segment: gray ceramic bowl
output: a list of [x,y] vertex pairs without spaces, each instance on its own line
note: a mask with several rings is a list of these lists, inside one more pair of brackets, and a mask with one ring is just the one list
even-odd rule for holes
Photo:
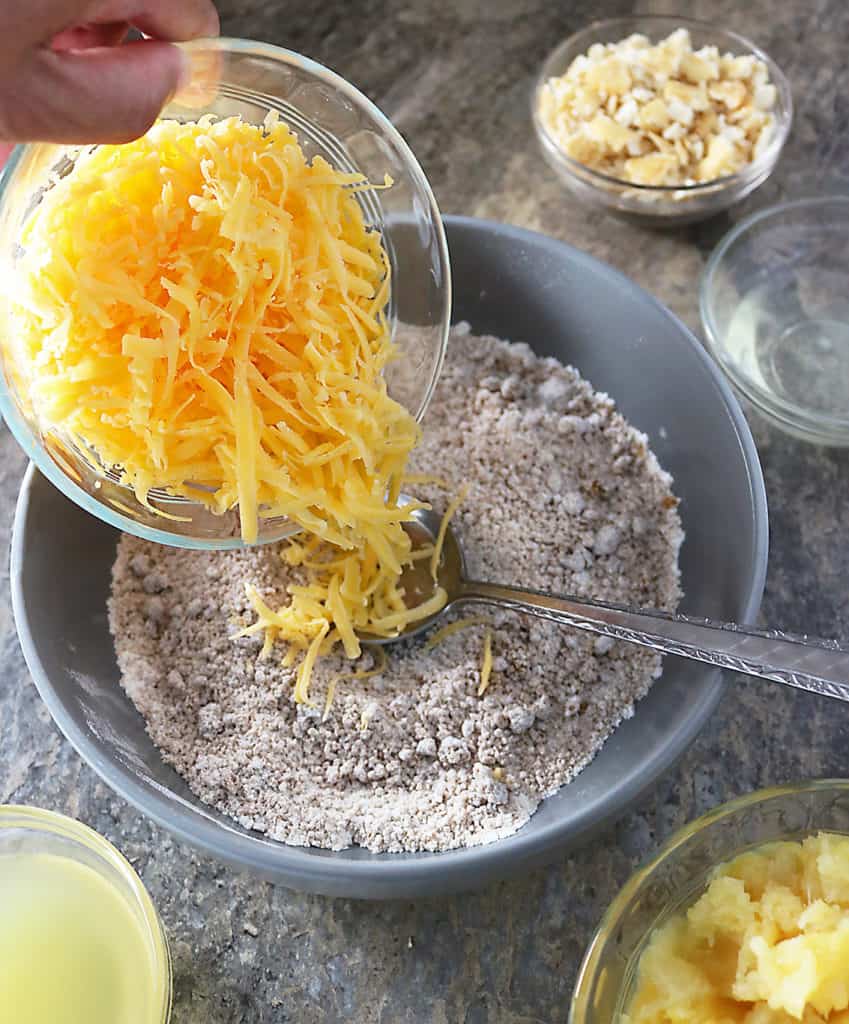
[[[86,761],[122,796],[184,840],[230,862],[299,889],[350,897],[403,898],[462,890],[552,859],[623,812],[688,747],[723,692],[720,673],[705,666],[668,659],[661,679],[578,779],[544,802],[529,824],[516,835],[486,846],[440,854],[376,855],[357,848],[337,853],[283,845],[243,829],[201,803],[160,756],[145,733],[142,720],[122,691],[104,611],[118,533],[79,509],[30,468],[21,492],[14,530],[11,573],[15,616],[26,659],[40,692],[61,729]],[[627,419],[647,433],[662,464],[673,474],[687,536],[681,555],[685,612],[752,623],[762,594],[767,556],[767,512],[761,472],[749,429],[730,390],[695,338],[659,303],[614,270],[560,242],[516,228],[469,219],[446,218],[454,279],[456,318],[470,321],[474,330],[528,342],[536,351],[574,364],[597,388],[614,395]]]

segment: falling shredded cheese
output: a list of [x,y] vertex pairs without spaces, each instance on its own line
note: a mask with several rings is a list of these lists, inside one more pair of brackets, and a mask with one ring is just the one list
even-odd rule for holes
[[480,673],[480,681],[478,689],[478,696],[483,696],[489,686],[492,667],[492,631],[487,627],[484,639],[484,645],[482,661]]
[[438,576],[438,570],[449,523],[451,519],[468,494],[468,486],[464,486],[456,496],[450,501],[441,521],[431,558],[430,569],[432,578],[436,581]]
[[367,542],[353,551],[346,552],[325,544],[315,545],[315,540],[307,542],[291,541],[282,548],[281,556],[289,566],[304,569],[308,583],[289,585],[290,602],[274,611],[251,585],[247,585],[247,594],[257,616],[256,621],[240,631],[241,637],[264,633],[264,654],[278,641],[287,642],[290,651],[299,650],[305,653],[297,674],[294,695],[297,702],[309,702],[310,673],[317,657],[328,653],[340,643],[347,657],[355,661],[361,654],[360,636],[393,637],[409,623],[435,615],[446,604],[446,592],[435,586],[433,595],[416,607],[406,608],[399,583],[400,571],[382,561],[379,552]]
[[[248,593],[258,618],[242,634],[264,632],[266,657],[278,640],[289,644],[283,664],[297,668],[294,699],[307,702],[314,662],[339,644],[350,660],[361,656],[360,635],[388,637],[445,606],[441,588],[419,607],[407,610],[398,579],[413,555],[405,525],[417,505],[399,505],[400,484],[420,431],[412,415],[388,395],[383,369],[395,354],[386,315],[390,284],[389,263],[380,234],[367,226],[355,192],[375,187],[359,175],[339,172],[319,156],[309,162],[291,129],[271,115],[261,126],[208,116],[195,123],[160,122],[137,142],[83,151],[70,173],[49,188],[24,227],[11,345],[11,361],[27,383],[36,414],[101,469],[112,469],[145,505],[151,489],[205,503],[216,514],[238,507],[244,541],[254,542],[264,517],[288,516],[311,537],[283,547],[284,561],[303,570],[305,581],[289,588],[289,604],[275,611],[252,588]],[[437,565],[445,529],[429,555]]]

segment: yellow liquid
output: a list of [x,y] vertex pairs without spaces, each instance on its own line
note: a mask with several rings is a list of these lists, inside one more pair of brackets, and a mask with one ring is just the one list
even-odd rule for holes
[[0,1024],[151,1024],[158,1021],[153,1003],[159,980],[155,974],[155,963],[143,920],[121,892],[89,867],[65,857],[44,853],[16,853],[0,856]]

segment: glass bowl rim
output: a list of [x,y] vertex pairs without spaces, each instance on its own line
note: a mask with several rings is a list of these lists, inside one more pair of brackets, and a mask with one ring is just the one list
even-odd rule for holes
[[663,842],[656,852],[643,862],[633,871],[605,911],[593,933],[579,968],[570,1005],[569,1024],[582,1024],[585,1015],[578,1017],[577,1011],[583,1008],[587,998],[587,989],[598,974],[601,951],[607,937],[624,911],[633,901],[642,886],[654,872],[690,840],[712,824],[735,816],[752,808],[777,798],[797,796],[808,793],[835,791],[842,794],[849,794],[849,779],[827,778],[805,780],[757,789],[722,803],[698,816],[675,831]]
[[[662,14],[638,14],[596,20],[566,38],[546,57],[534,83],[531,100],[532,118],[537,135],[564,171],[595,187],[612,186],[630,191],[637,195],[663,195],[682,194],[689,196],[713,195],[758,178],[761,173],[768,174],[784,146],[792,126],[794,111],[792,92],[789,81],[777,63],[763,50],[742,34],[715,26],[699,19]],[[615,30],[635,23],[644,23],[649,26],[665,24],[669,26],[703,31],[737,44],[765,63],[782,102],[783,109],[776,114],[776,130],[764,153],[735,173],[692,185],[648,185],[631,182],[596,170],[568,156],[548,131],[539,114],[539,97],[548,80],[553,76],[551,68],[562,59],[563,54],[591,35],[602,30]]]
[[106,838],[91,827],[76,819],[58,812],[30,805],[6,804],[0,806],[0,833],[8,829],[21,829],[32,832],[45,833],[77,842],[116,870],[137,901],[145,922],[147,943],[154,960],[154,970],[157,983],[157,1003],[153,1008],[163,1024],[170,1019],[173,986],[171,954],[167,934],[159,914],[147,889],[136,871],[124,855]]
[[[289,49],[268,43],[233,37],[220,37],[174,44],[189,52],[207,50],[264,57],[286,65],[297,66],[341,93],[358,108],[366,112],[390,140],[402,158],[405,172],[412,178],[420,195],[426,200],[426,209],[433,222],[437,245],[436,257],[443,271],[438,350],[436,365],[427,390],[413,416],[419,424],[423,419],[439,379],[446,355],[452,305],[452,283],[447,239],[441,213],[429,182],[415,155],[399,131],[371,99],[335,71],[312,59]],[[0,415],[5,421],[18,444],[43,475],[77,505],[118,530],[166,546],[205,551],[241,549],[247,547],[240,537],[195,538],[148,526],[94,498],[58,467],[32,435],[0,374]],[[30,144],[21,144],[14,148],[0,174],[0,204],[15,171]]]
[[836,434],[849,438],[849,415],[837,416],[812,410],[768,392],[739,371],[736,362],[730,359],[716,324],[711,294],[714,280],[719,268],[736,242],[751,230],[764,222],[791,212],[831,205],[843,205],[849,212],[849,193],[823,196],[811,196],[778,203],[757,211],[742,219],[723,236],[711,254],[702,273],[699,288],[699,310],[707,346],[711,354],[741,393],[759,410],[792,429],[799,428],[817,435],[824,441],[834,441]]

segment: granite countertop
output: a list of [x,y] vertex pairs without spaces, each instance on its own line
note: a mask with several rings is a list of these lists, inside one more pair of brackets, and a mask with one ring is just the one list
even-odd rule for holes
[[[33,803],[79,817],[113,840],[135,864],[159,907],[172,939],[177,984],[173,1024],[251,1022],[496,1022],[510,1024],[565,1020],[579,959],[598,919],[634,866],[673,830],[716,803],[769,783],[849,773],[849,707],[765,683],[735,677],[721,706],[688,754],[629,815],[586,848],[528,876],[450,899],[374,904],[298,894],[239,874],[175,842],[106,788],[60,736],[30,681],[14,631],[5,565],[0,592],[0,802]],[[443,211],[483,216],[544,230],[618,266],[698,331],[697,284],[706,257],[732,219],[784,197],[846,188],[839,171],[849,165],[849,70],[845,61],[849,8],[842,0],[777,4],[761,0],[693,0],[688,13],[739,30],[762,45],[788,73],[798,108],[793,133],[775,177],[729,217],[669,233],[651,233],[580,206],[565,195],[538,155],[528,117],[529,85],[543,57],[556,42],[595,17],[629,13],[635,6],[623,0],[416,0],[334,0],[318,5],[299,0],[219,0],[224,32],[284,44],[328,64],[369,93],[403,132],[425,168]],[[849,549],[839,525],[849,507],[849,451],[821,450],[791,440],[752,416],[770,503],[771,549],[762,620],[787,628],[849,639],[845,618]],[[4,427],[0,427],[0,534],[6,544],[25,461]],[[670,7],[648,2],[638,10],[668,12]]]

